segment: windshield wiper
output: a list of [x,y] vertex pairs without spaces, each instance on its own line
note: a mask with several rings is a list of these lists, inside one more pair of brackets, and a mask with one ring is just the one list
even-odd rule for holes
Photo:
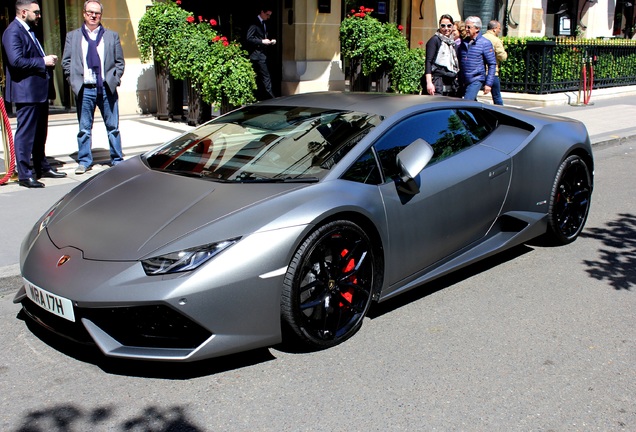
[[211,175],[211,173],[206,171],[199,173],[183,170],[176,170],[164,169],[163,172],[179,175],[187,177],[198,178],[209,180],[222,183],[235,183],[235,181],[215,177]]
[[163,169],[162,172],[165,172],[178,175],[189,177],[197,178],[201,178],[202,177],[202,173],[197,173],[190,171],[183,170]]
[[320,180],[316,177],[289,177],[285,178],[242,178],[236,179],[237,182],[248,183],[315,183]]

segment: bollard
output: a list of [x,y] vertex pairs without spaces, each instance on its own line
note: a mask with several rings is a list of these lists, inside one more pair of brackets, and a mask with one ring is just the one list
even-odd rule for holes
[[[570,104],[572,106],[581,106],[594,105],[590,101],[592,93],[594,72],[593,63],[596,59],[596,56],[588,56],[587,51],[585,51],[582,59],[579,86],[576,103]],[[583,101],[581,101],[581,93],[583,93]]]

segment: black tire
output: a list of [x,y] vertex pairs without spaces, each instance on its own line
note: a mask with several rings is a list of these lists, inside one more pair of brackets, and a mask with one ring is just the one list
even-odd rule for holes
[[559,167],[551,193],[548,216],[549,220],[548,235],[555,244],[564,245],[570,243],[576,239],[583,229],[589,213],[592,188],[592,180],[588,166],[579,156],[571,155]]
[[371,303],[379,269],[379,264],[371,240],[359,226],[349,221],[340,220],[323,225],[310,234],[297,250],[285,275],[281,304],[282,317],[292,330],[299,342],[307,348],[320,349],[332,347],[346,340],[355,334],[360,328]]

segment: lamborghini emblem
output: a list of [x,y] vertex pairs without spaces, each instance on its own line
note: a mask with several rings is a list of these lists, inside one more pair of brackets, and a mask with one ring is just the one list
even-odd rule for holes
[[64,256],[60,257],[57,263],[57,267],[59,267],[63,265],[69,261],[70,260],[70,256],[68,255],[62,255]]

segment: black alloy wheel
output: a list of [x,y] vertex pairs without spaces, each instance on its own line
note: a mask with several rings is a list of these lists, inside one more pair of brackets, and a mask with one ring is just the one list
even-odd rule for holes
[[552,240],[556,243],[562,245],[570,243],[576,239],[581,232],[585,224],[590,208],[592,188],[592,183],[590,171],[586,163],[579,156],[571,155],[559,167],[552,190],[549,209],[549,233]]
[[282,316],[302,344],[313,349],[327,348],[338,344],[349,338],[359,330],[371,303],[374,288],[377,281],[376,273],[380,268],[371,240],[359,226],[349,221],[340,220],[323,225],[310,234],[297,250],[285,275],[281,305]]

